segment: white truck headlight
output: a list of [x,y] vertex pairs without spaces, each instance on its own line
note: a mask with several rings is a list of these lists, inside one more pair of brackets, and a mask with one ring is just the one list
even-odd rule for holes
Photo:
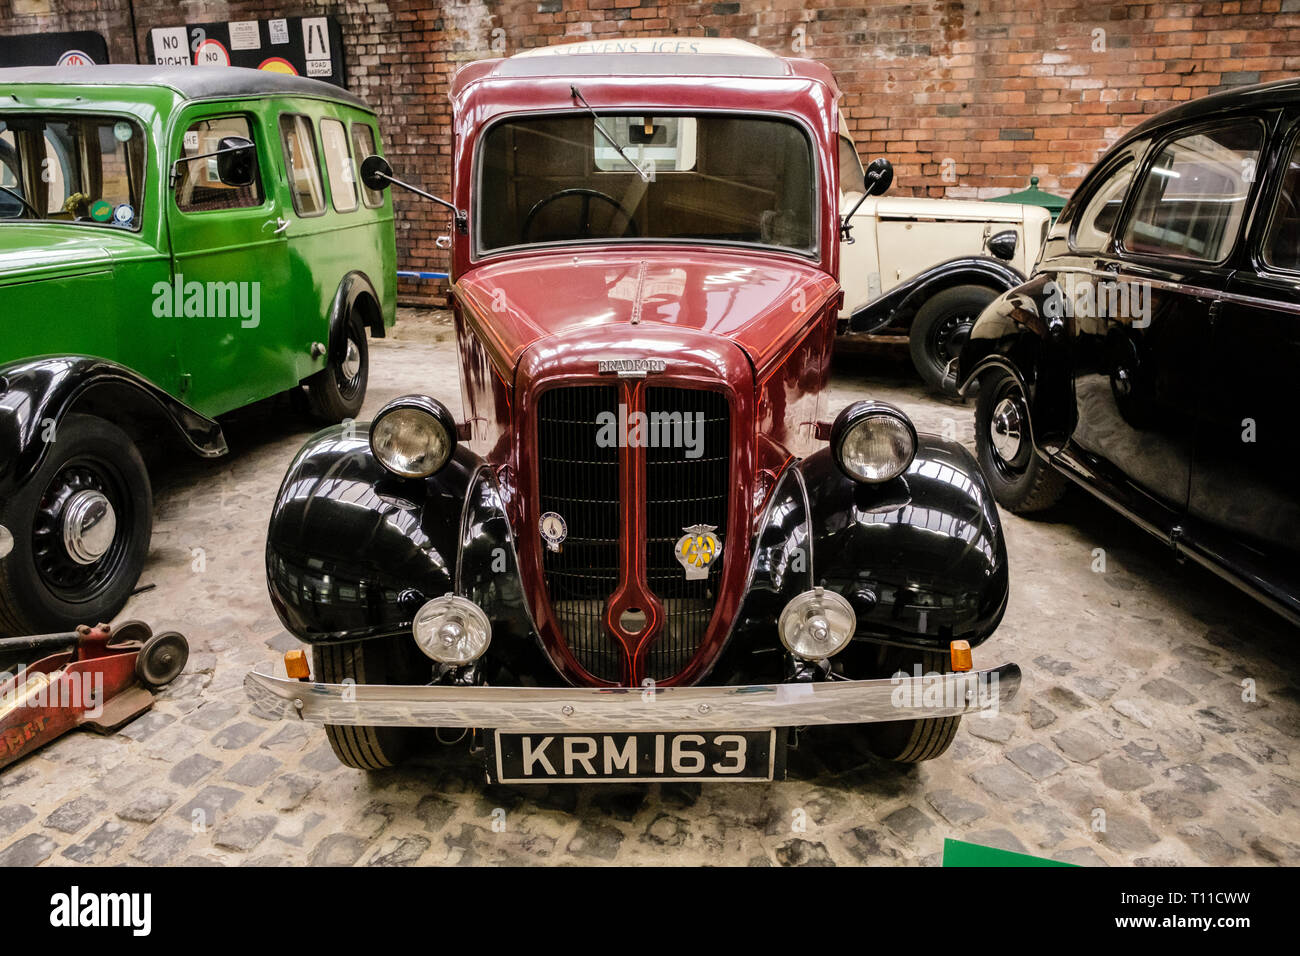
[[369,435],[371,449],[377,460],[390,472],[404,478],[424,478],[434,474],[447,464],[456,448],[456,428],[453,416],[440,402],[426,396],[408,395],[394,400],[382,408],[371,424]]
[[833,656],[849,644],[856,629],[856,614],[848,601],[837,593],[820,588],[798,594],[785,606],[778,620],[778,630],[783,644],[793,655],[808,661],[824,660]]
[[859,401],[850,405],[839,414],[832,428],[830,441],[833,457],[843,472],[856,481],[867,483],[880,483],[888,481],[904,473],[910,465],[916,453],[917,439],[916,431],[909,418],[900,410],[883,402]]
[[421,651],[434,660],[447,665],[466,665],[478,659],[488,647],[491,637],[491,624],[486,614],[470,600],[456,595],[444,595],[428,602],[417,612],[412,625],[413,636]]

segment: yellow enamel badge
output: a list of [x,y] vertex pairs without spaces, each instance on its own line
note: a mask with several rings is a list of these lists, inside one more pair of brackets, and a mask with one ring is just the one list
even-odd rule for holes
[[706,578],[712,565],[722,554],[722,544],[720,538],[715,534],[716,526],[702,525],[689,526],[683,530],[687,533],[677,541],[675,548],[676,558],[685,570],[686,580],[696,580]]

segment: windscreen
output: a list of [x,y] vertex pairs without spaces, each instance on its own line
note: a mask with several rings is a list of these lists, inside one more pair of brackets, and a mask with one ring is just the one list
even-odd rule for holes
[[146,150],[143,131],[135,121],[111,116],[0,114],[0,220],[42,219],[130,229],[138,228],[140,223]]
[[487,132],[481,153],[477,230],[480,251],[555,242],[664,241],[740,243],[777,247],[811,255],[816,250],[817,202],[811,142],[799,125],[783,120],[731,114],[671,115],[575,114],[526,118],[498,123]]

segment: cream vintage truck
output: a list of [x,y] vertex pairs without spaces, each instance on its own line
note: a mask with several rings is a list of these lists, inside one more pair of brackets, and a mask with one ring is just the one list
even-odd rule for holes
[[1050,224],[1050,212],[1041,206],[1006,203],[864,195],[863,168],[851,135],[841,117],[840,146],[841,274],[845,297],[839,318],[841,333],[865,333],[906,337],[913,363],[928,386],[943,391],[947,366],[960,352],[975,321],[985,307],[1004,292],[1024,282],[1036,263]]

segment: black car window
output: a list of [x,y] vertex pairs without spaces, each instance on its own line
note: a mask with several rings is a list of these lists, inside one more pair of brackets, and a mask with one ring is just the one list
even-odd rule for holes
[[1239,232],[1245,213],[1264,135],[1263,127],[1255,121],[1243,121],[1185,135],[1168,143],[1155,158],[1142,183],[1124,233],[1124,249],[1136,253],[1219,262],[1226,258]]
[[[175,192],[177,207],[184,212],[256,207],[263,204],[263,196],[260,169],[250,185],[240,187],[225,185],[218,174],[218,157],[179,162],[176,168],[178,176]],[[254,140],[249,122],[242,115],[200,119],[191,124],[183,134],[181,160],[217,152],[224,138],[234,136]]]
[[1264,260],[1270,266],[1290,271],[1300,271],[1300,139],[1297,140],[1291,151],[1278,197],[1263,247]]
[[1115,226],[1136,167],[1134,155],[1130,154],[1118,163],[1099,183],[1092,192],[1077,220],[1071,240],[1072,247],[1081,251],[1100,251],[1106,246]]

